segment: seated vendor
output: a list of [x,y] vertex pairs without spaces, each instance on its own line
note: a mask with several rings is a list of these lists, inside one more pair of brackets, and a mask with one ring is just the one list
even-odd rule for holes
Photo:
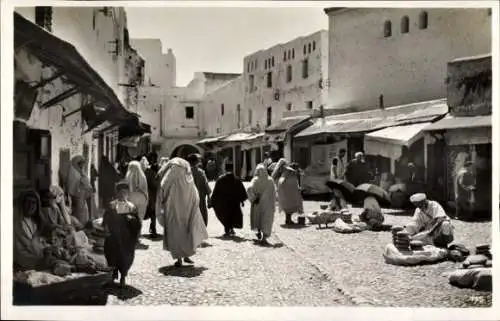
[[405,227],[405,230],[412,236],[412,240],[420,240],[426,245],[434,245],[438,247],[446,248],[448,244],[452,242],[454,238],[453,231],[453,227],[450,219],[446,214],[443,208],[438,202],[427,199],[426,194],[422,193],[411,195],[410,200],[416,207],[415,213],[412,219],[412,222]]
[[55,193],[51,190],[46,190],[42,195],[42,206],[40,220],[42,231],[48,235],[54,230],[58,228],[61,229],[70,229],[70,223],[61,211],[61,210],[57,203],[57,199]]
[[380,229],[384,221],[384,217],[380,206],[377,200],[374,196],[367,196],[364,200],[364,209],[362,213],[359,217],[361,221],[366,223],[370,229],[376,230]]
[[41,207],[39,195],[34,190],[30,190],[21,195],[19,204],[20,212],[14,215],[14,247],[13,258],[15,267],[22,270],[36,269],[42,264],[44,257],[43,251],[46,245],[40,234],[40,213]]

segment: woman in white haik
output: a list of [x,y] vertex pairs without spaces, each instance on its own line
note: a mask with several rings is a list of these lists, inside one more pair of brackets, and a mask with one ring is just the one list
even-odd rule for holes
[[147,180],[145,175],[141,167],[141,163],[137,161],[131,161],[128,165],[128,169],[126,175],[126,179],[129,185],[129,190],[130,192],[129,199],[137,208],[140,220],[143,221],[147,207],[148,201],[148,189]]
[[195,263],[189,258],[196,253],[196,249],[209,237],[206,228],[199,206],[199,197],[191,170],[191,166],[186,160],[179,158],[174,158],[167,163],[157,196],[156,210],[158,222],[164,229],[164,237],[163,248],[171,253],[172,257],[178,261],[174,265],[181,268],[183,261],[190,264]]

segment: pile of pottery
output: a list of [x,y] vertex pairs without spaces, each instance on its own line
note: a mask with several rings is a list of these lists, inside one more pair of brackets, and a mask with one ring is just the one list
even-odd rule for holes
[[393,243],[398,250],[403,251],[408,251],[410,248],[410,237],[409,233],[405,231],[403,227],[397,226],[396,226],[391,229],[393,237]]
[[492,254],[490,250],[490,245],[488,244],[482,244],[484,245],[480,245],[476,246],[476,252],[475,250],[476,255],[483,255],[487,257],[487,258],[491,260],[492,258]]
[[341,209],[340,216],[341,220],[345,222],[347,224],[353,224],[352,217],[352,215],[349,210],[345,209],[343,209],[342,211]]

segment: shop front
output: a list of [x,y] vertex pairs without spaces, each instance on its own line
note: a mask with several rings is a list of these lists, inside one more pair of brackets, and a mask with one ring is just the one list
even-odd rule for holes
[[[448,63],[448,76],[447,101],[449,108],[449,115],[426,128],[426,139],[428,171],[427,169],[428,186],[433,187],[434,197],[444,203],[452,211],[456,209],[459,203],[461,208],[466,207],[473,218],[491,218],[492,206],[492,94],[492,69],[491,55],[478,56],[457,59]],[[475,182],[471,185],[467,185],[467,199],[463,196],[457,197],[464,188],[459,179],[466,170]],[[465,162],[472,162],[473,166],[467,170],[464,166]]]
[[457,188],[457,174],[463,169],[465,161],[471,160],[474,164],[474,173],[476,184],[476,190],[474,194],[475,211],[479,217],[487,217],[491,215],[492,163],[492,137],[491,116],[459,117],[448,116],[426,128],[427,159],[428,165],[427,178],[428,186],[433,187],[435,198],[445,204],[452,210],[456,208],[455,199]]
[[[79,205],[66,208],[71,214],[63,219],[74,228],[65,230],[65,237],[74,236],[80,247],[89,248],[88,238],[93,238],[88,232],[93,229],[89,223],[96,215],[96,209],[91,203],[94,190],[91,167],[99,159],[98,151],[104,149],[98,143],[96,132],[106,121],[112,127],[136,116],[125,109],[114,92],[95,70],[91,67],[72,45],[56,37],[14,12],[14,64],[15,81],[13,149],[14,153],[14,222],[28,222],[30,217],[26,212],[32,210],[22,205],[27,201],[36,201],[38,207],[48,211],[53,209],[46,202],[62,189],[60,196]],[[55,230],[32,233],[41,227],[36,222],[27,230],[14,225],[14,299],[17,304],[54,304],[59,299],[74,297],[92,297],[93,290],[99,290],[102,285],[111,281],[112,277],[102,255],[93,251],[81,252],[80,262],[95,266],[85,272],[63,257],[61,253],[73,253],[76,247],[62,243],[61,236]],[[77,171],[68,172],[71,166],[82,166],[78,175],[88,175],[92,190],[87,194],[69,193]],[[27,281],[31,274],[25,271],[35,271],[40,275],[44,275],[56,283],[50,284],[33,284]],[[42,245],[50,244],[50,248],[58,251],[41,251],[39,247],[24,246],[19,240],[26,240],[27,244],[34,244],[39,236],[43,237]],[[72,163],[72,158],[77,155],[82,156],[84,162]],[[81,274],[72,275],[75,268]],[[25,253],[31,253],[28,260]],[[88,210],[80,211],[84,207]]]

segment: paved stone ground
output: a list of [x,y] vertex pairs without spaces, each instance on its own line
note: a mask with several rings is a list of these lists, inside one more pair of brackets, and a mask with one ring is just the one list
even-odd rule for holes
[[[150,247],[146,250],[137,250],[134,265],[130,271],[127,283],[130,287],[121,293],[113,290],[108,299],[108,304],[135,305],[157,305],[161,304],[174,305],[263,306],[317,306],[350,305],[354,303],[347,297],[339,292],[334,283],[328,281],[327,276],[313,264],[308,263],[274,236],[269,239],[274,247],[264,247],[254,244],[255,235],[247,229],[237,230],[237,237],[225,240],[222,236],[223,228],[211,211],[209,221],[209,247],[201,248],[193,258],[195,266],[177,269],[172,266],[174,262],[169,253],[162,250],[162,241],[153,241],[143,237],[142,242]],[[245,226],[249,227],[249,216],[245,215]],[[148,226],[147,222],[143,230],[146,234]]]
[[[392,240],[389,232],[365,232],[350,235],[338,234],[329,229],[318,230],[314,225],[299,229],[288,229],[281,226],[284,222],[284,215],[276,214],[275,231],[270,240],[274,247],[262,247],[254,244],[255,234],[249,230],[249,204],[245,203],[245,228],[237,231],[238,236],[232,239],[222,239],[223,228],[211,210],[209,216],[209,247],[201,248],[193,258],[195,266],[178,269],[173,268],[174,261],[168,253],[162,250],[162,240],[154,241],[143,237],[142,242],[150,247],[146,250],[137,250],[135,263],[129,273],[128,281],[129,287],[126,291],[112,291],[107,304],[132,305],[197,305],[256,306],[317,306],[360,305],[422,307],[446,307],[491,306],[491,293],[483,293],[451,287],[443,273],[453,270],[456,264],[446,262],[435,265],[405,268],[385,264],[382,254],[384,246]],[[491,223],[465,223],[456,221],[457,241],[471,247],[479,243],[491,242]],[[408,216],[385,215],[388,224],[404,224],[409,220]],[[306,211],[319,210],[319,202],[309,202],[304,203]],[[147,220],[142,232],[147,233],[149,225]]]

